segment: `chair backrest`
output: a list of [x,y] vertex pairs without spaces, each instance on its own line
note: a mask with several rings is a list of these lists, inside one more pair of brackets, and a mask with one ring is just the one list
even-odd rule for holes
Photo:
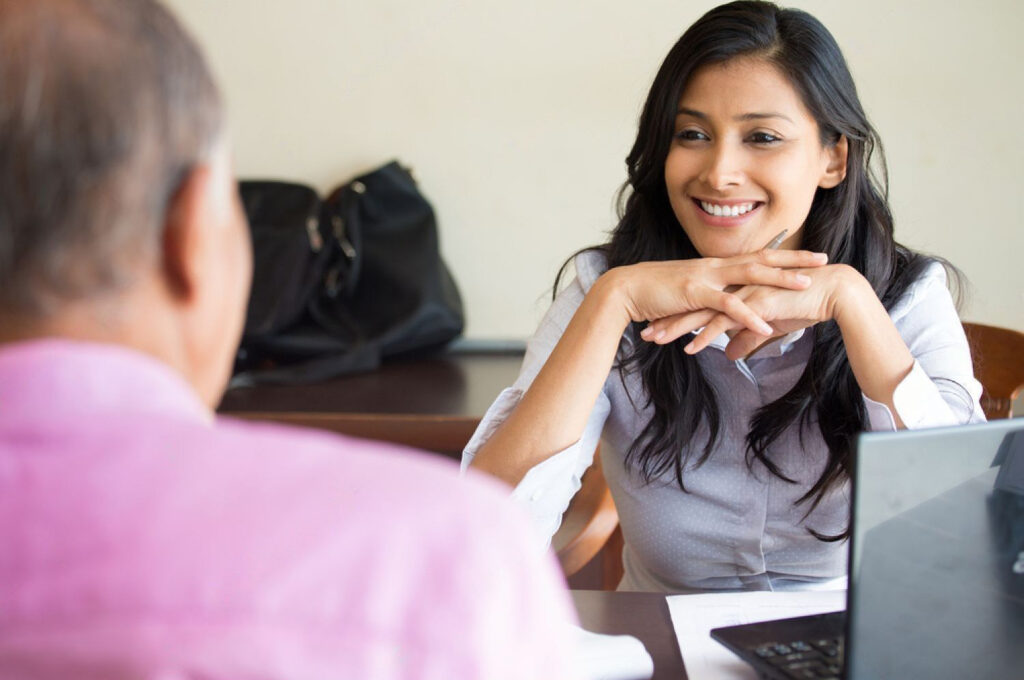
[[594,462],[583,476],[580,489],[573,498],[563,517],[559,530],[552,539],[552,547],[556,552],[566,577],[571,577],[587,565],[604,549],[599,580],[603,589],[613,591],[622,575],[621,558],[621,533],[618,528],[618,516],[604,476],[600,459],[600,446],[594,456]]
[[1024,333],[1010,329],[969,322],[964,322],[963,326],[970,345],[975,376],[983,385],[982,406],[988,420],[1012,417],[1012,405],[1024,386]]

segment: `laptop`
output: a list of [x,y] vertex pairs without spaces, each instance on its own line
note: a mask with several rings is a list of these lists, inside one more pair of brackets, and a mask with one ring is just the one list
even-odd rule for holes
[[762,677],[783,680],[803,678],[865,680],[1024,678],[1024,418],[958,427],[860,435],[854,464],[847,611],[714,629],[711,636],[755,667]]

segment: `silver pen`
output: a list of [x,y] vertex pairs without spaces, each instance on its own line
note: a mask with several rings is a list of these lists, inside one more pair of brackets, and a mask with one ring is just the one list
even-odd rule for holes
[[763,247],[764,250],[770,250],[777,249],[781,245],[785,238],[788,233],[788,229],[784,229]]

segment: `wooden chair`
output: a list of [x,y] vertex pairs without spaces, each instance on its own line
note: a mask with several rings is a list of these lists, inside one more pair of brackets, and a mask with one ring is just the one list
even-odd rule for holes
[[971,348],[975,376],[983,384],[982,406],[987,418],[991,420],[1012,417],[1013,401],[1019,396],[1024,385],[1024,333],[1015,330],[975,323],[965,322],[963,326]]
[[622,544],[621,530],[618,525],[618,517],[611,494],[603,474],[599,447],[594,456],[594,463],[583,476],[580,489],[573,498],[563,517],[562,524],[552,540],[552,547],[556,552],[566,577],[572,577],[599,555],[600,561],[600,582],[603,590],[614,590],[621,578],[623,570],[621,562]]
[[[606,590],[614,590],[622,576],[622,535],[614,505],[601,468],[598,451],[595,455],[595,463],[583,477],[581,488],[566,511],[562,525],[552,542],[567,577],[573,575],[595,558],[601,559],[602,587]],[[1012,405],[1024,386],[1024,332],[967,322],[963,325],[970,344],[975,375],[983,385],[982,406],[988,419],[1012,417]]]

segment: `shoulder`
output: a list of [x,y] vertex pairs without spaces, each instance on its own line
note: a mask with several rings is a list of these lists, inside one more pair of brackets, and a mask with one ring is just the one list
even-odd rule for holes
[[[522,557],[533,545],[528,521],[508,499],[508,491],[496,481],[478,474],[460,478],[456,461],[394,445],[293,428],[221,419],[204,435],[183,443],[190,448],[173,480],[167,480],[165,495],[192,498],[182,523],[203,526],[208,535],[232,535],[209,554],[217,569],[271,570],[300,575],[308,558],[316,555],[317,567],[305,579],[309,588],[333,584],[318,606],[321,611],[340,616],[354,603],[373,604],[375,588],[387,582],[394,592],[416,593],[429,603],[438,599],[427,593],[438,583],[448,584],[445,597],[460,601],[443,606],[469,614],[491,605],[473,602],[478,574],[503,569],[510,582],[524,586],[532,577],[524,574],[526,563],[539,561],[540,556]],[[424,605],[409,599],[400,606],[413,609]],[[234,533],[240,524],[255,529],[242,535]],[[288,603],[303,614],[308,613],[301,602]]]
[[[576,253],[566,265],[559,279],[559,287],[555,293],[554,298],[527,344],[523,366],[515,386],[525,391],[537,375],[560,340],[587,295],[600,277],[609,270],[606,254],[599,245]],[[563,286],[561,281],[568,281]]]
[[402,521],[429,523],[447,517],[503,505],[503,494],[498,484],[487,478],[467,481],[459,477],[457,463],[442,456],[387,443],[367,440],[300,428],[237,421],[229,418],[220,418],[210,434],[222,451],[244,450],[248,459],[247,470],[259,465],[275,472],[279,479],[299,479],[311,484],[310,489],[315,491],[320,485],[314,480],[325,477],[333,481],[323,490],[337,501],[356,495],[365,508],[381,512],[381,520],[387,516],[410,515]]
[[590,290],[599,277],[608,270],[607,258],[604,252],[599,249],[588,249],[576,255],[572,261],[576,274],[577,279],[584,293]]
[[888,311],[891,318],[896,324],[912,315],[934,312],[936,307],[940,306],[944,308],[953,306],[952,297],[947,286],[948,277],[946,269],[942,262],[932,259],[926,263],[917,277],[897,299]]
[[272,464],[277,488],[269,498],[277,518],[284,517],[294,524],[279,529],[321,538],[301,554],[319,554],[333,564],[333,574],[348,574],[347,581],[362,592],[324,604],[340,614],[355,601],[379,608],[380,588],[386,586],[389,592],[407,594],[404,603],[392,602],[391,622],[397,625],[421,616],[415,638],[428,649],[449,644],[452,630],[432,630],[428,620],[439,615],[453,617],[465,631],[519,607],[522,618],[517,624],[536,625],[544,618],[567,618],[560,577],[549,555],[537,549],[534,533],[522,509],[510,501],[508,488],[489,476],[472,471],[461,477],[456,461],[394,445],[295,429],[226,421],[221,427],[231,435],[260,441],[257,464]]
[[600,249],[593,248],[577,253],[567,264],[563,273],[573,275],[565,278],[569,283],[560,286],[533,339],[538,340],[547,336],[549,340],[557,340],[588,293],[600,276],[606,272],[608,268],[605,254]]
[[[596,248],[591,248],[578,253],[566,265],[559,279],[559,285],[553,300],[527,345],[527,360],[524,366],[529,368],[532,357],[539,356],[539,363],[533,373],[539,371],[548,354],[555,346],[586,296],[597,280],[607,269],[606,257],[602,251]],[[561,281],[568,281],[563,286]]]

